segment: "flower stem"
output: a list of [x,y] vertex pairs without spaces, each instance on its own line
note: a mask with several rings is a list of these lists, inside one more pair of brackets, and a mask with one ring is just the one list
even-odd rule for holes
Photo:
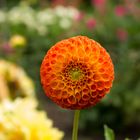
[[75,110],[74,119],[73,126],[72,139],[73,140],[79,140],[77,139],[78,131],[78,126],[79,120],[80,110]]

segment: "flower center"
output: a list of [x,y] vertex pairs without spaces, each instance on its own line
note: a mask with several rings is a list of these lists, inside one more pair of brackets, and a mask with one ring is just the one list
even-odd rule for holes
[[79,80],[82,76],[82,71],[79,69],[73,69],[70,71],[70,75],[72,79],[73,80]]

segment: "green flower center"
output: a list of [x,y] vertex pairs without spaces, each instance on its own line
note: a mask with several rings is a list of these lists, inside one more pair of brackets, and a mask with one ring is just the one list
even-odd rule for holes
[[81,70],[79,69],[74,69],[70,71],[70,75],[73,81],[74,80],[79,80],[82,76],[83,75]]

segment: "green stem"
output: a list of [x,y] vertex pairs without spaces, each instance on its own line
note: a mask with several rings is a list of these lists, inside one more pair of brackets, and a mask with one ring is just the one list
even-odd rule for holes
[[78,124],[79,120],[80,110],[75,110],[74,118],[73,127],[72,140],[77,140],[78,130]]

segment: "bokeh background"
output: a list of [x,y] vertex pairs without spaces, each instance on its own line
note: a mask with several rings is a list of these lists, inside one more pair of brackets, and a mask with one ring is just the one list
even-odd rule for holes
[[[17,124],[20,124],[21,129],[25,123],[9,124],[7,128],[5,125],[9,122],[6,115],[5,110],[11,111],[16,114],[14,110],[18,110],[18,106],[25,106],[19,109],[23,110],[19,116],[23,116],[21,114],[27,114],[31,112],[29,106],[32,106],[31,109],[36,114],[44,113],[43,120],[39,115],[35,117],[29,114],[26,121],[33,121],[33,122],[44,120],[45,123],[47,120],[51,121],[51,125],[46,123],[43,125],[49,125],[49,131],[44,126],[42,129],[43,122],[34,124],[26,125],[26,127],[32,127],[32,131],[38,133],[37,126],[41,131],[42,133],[47,131],[50,134],[54,136],[58,133],[58,138],[48,137],[40,137],[34,136],[31,140],[58,140],[62,139],[66,140],[70,140],[71,136],[73,119],[73,111],[61,109],[49,100],[45,95],[41,87],[39,73],[41,62],[48,49],[57,42],[63,39],[78,35],[85,35],[99,42],[103,46],[105,47],[110,54],[115,66],[115,79],[111,93],[106,96],[101,102],[94,107],[81,111],[79,130],[79,140],[103,140],[103,127],[105,123],[115,131],[117,139],[121,140],[127,137],[134,139],[140,138],[140,0],[59,0],[0,0],[0,105],[0,131],[0,140],[22,140],[23,134],[18,135],[18,130],[13,131]],[[8,119],[15,119],[15,117],[8,115]],[[35,101],[24,101],[30,99]],[[32,117],[37,119],[36,120],[32,120]],[[8,129],[10,125],[12,129]],[[54,131],[57,127],[58,129]]]

